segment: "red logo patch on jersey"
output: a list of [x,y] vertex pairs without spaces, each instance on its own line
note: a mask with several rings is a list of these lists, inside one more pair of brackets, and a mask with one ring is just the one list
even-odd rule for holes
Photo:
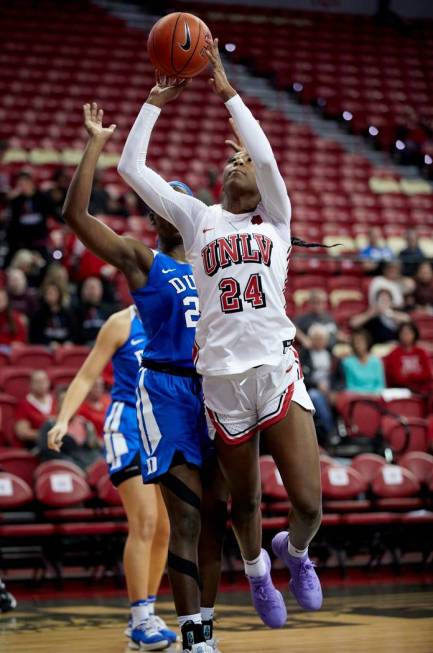
[[251,218],[251,223],[254,224],[259,225],[263,223],[263,220],[260,215],[255,215],[257,216],[253,216],[252,220]]

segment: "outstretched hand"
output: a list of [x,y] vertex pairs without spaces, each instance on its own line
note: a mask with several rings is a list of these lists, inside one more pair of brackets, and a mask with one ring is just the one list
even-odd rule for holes
[[48,447],[56,452],[60,452],[61,447],[63,439],[67,432],[67,425],[60,422],[56,422],[52,428],[48,432]]
[[156,85],[151,90],[148,97],[147,102],[148,103],[161,108],[167,103],[178,98],[183,91],[190,82],[190,79],[181,79],[174,77],[165,76],[157,71],[156,74]]
[[108,127],[103,127],[102,121],[104,112],[102,108],[98,108],[97,102],[83,104],[84,125],[90,137],[98,141],[103,145],[107,142],[114,132],[116,128],[116,124],[112,124]]
[[209,37],[206,47],[204,51],[213,69],[213,75],[209,80],[214,90],[223,100],[225,102],[236,94],[236,92],[230,84],[227,78],[226,74],[220,55],[218,45],[218,38],[214,39],[213,42]]

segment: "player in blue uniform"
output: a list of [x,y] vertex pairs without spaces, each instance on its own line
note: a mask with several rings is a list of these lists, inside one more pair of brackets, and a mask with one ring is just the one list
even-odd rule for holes
[[[115,124],[105,129],[102,125],[103,112],[93,104],[84,106],[85,126],[90,136],[85,152],[69,188],[63,212],[65,220],[84,244],[98,256],[123,272],[140,313],[147,340],[137,390],[137,414],[144,454],[144,482],[158,481],[170,519],[170,537],[168,557],[168,568],[185,651],[196,653],[212,653],[216,650],[213,640],[206,644],[200,608],[200,581],[198,559],[198,545],[201,524],[202,486],[200,471],[208,451],[209,443],[205,421],[200,379],[193,367],[192,354],[196,323],[199,316],[197,295],[190,265],[185,260],[185,253],[180,233],[171,225],[157,216],[153,216],[161,251],[155,252],[136,239],[121,237],[87,212],[94,173],[99,156],[106,142],[115,130]],[[204,581],[210,580],[208,592],[204,587],[202,606],[210,609],[213,604],[219,570],[219,556],[223,534],[213,529],[212,546],[203,551],[200,561]],[[224,492],[219,496],[206,495],[207,502],[215,500],[214,523],[223,523],[223,517],[217,519],[215,512],[225,510]],[[179,182],[171,182],[178,192],[191,192],[189,188]],[[211,512],[208,506],[202,513],[209,516]],[[206,479],[213,478],[210,470]],[[211,482],[212,489],[220,487]]]
[[154,605],[167,558],[169,531],[168,517],[159,487],[155,485],[144,486],[141,477],[142,464],[140,435],[137,422],[135,400],[136,379],[142,355],[147,339],[135,305],[113,314],[100,330],[95,344],[86,360],[69,386],[61,406],[56,423],[48,434],[49,447],[59,451],[70,421],[107,364],[112,359],[114,382],[112,389],[112,401],[107,411],[104,427],[105,452],[111,480],[118,489],[128,520],[128,535],[124,551],[124,565],[126,582],[131,608],[131,616],[126,633],[131,639],[133,646],[145,645],[147,650],[160,650],[176,640],[176,633],[168,629],[166,625],[154,612]]

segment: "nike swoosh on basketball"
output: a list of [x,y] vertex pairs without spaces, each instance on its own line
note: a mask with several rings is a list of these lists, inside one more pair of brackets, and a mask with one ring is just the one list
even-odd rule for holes
[[185,31],[185,40],[184,44],[180,44],[181,49],[185,50],[183,51],[187,51],[190,49],[191,45],[191,39],[189,26],[187,22],[186,21],[184,25]]
[[160,271],[164,274],[167,274],[171,272],[175,271],[175,269],[163,269]]
[[214,228],[204,228],[203,231],[203,233],[207,233],[205,232],[216,229]]
[[143,339],[132,339],[131,341],[131,345],[135,346],[136,345],[141,343],[145,340]]

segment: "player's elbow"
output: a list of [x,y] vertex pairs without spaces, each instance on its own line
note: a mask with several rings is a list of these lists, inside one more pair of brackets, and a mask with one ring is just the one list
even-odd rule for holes
[[128,183],[133,179],[134,175],[134,167],[128,159],[128,158],[122,155],[117,166],[117,170],[120,176]]

